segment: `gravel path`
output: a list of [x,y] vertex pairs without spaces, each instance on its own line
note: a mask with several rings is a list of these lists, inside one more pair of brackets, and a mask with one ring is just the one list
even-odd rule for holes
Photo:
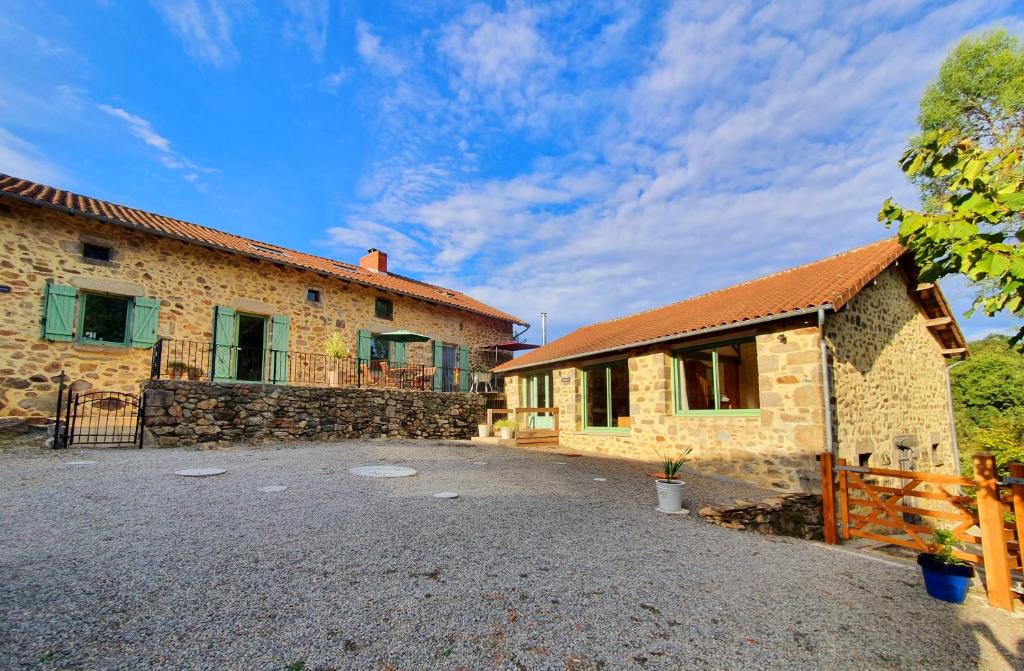
[[[343,443],[218,451],[163,450],[80,451],[1,450],[0,460],[0,668],[7,669],[742,669],[1007,669],[1022,663],[1024,620],[983,606],[975,596],[963,607],[948,606],[925,596],[915,566],[866,557],[812,543],[725,530],[688,517],[657,514],[653,486],[635,462],[448,443],[352,441]],[[756,495],[711,479],[688,476],[688,506]],[[383,463],[418,468],[416,477],[386,480],[354,477],[348,468]],[[223,466],[228,474],[207,478],[176,478],[175,469]],[[430,496],[446,489],[461,495],[448,501]],[[284,492],[260,492],[270,485],[287,485]]]

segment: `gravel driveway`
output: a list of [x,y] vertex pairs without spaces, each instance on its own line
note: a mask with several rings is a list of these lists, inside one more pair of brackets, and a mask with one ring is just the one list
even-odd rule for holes
[[[869,558],[815,543],[729,531],[690,517],[657,514],[652,483],[636,462],[449,443],[356,441],[215,451],[167,450],[82,451],[0,450],[0,669],[802,669],[1022,669],[1024,619],[985,607],[976,596],[959,608],[926,597],[914,565]],[[751,494],[693,475],[687,478],[690,506]],[[349,467],[395,462],[420,470],[413,478],[383,480],[352,477]],[[177,469],[220,466],[228,474],[200,479],[175,477]],[[446,501],[430,495],[447,489],[461,497]],[[286,484],[287,492],[262,493],[259,487]]]

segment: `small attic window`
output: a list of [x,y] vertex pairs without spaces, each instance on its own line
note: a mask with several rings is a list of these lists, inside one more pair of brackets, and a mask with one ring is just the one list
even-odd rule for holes
[[86,259],[109,262],[112,257],[112,247],[90,243],[83,243],[82,256]]
[[308,288],[307,291],[306,300],[309,302],[318,304],[322,302],[322,294],[320,289],[314,288]]
[[261,252],[273,254],[281,256],[285,256],[285,253],[283,251],[265,246],[256,244],[252,244],[251,247],[256,250]]

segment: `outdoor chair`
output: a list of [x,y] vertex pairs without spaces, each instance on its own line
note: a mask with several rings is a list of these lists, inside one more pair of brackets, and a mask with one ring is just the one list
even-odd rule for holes
[[391,367],[387,361],[380,361],[380,367],[383,387],[396,388],[401,386],[398,374],[392,371]]
[[376,386],[380,386],[380,382],[372,373],[368,364],[361,364],[360,368],[362,375],[362,386],[367,386],[371,387]]
[[474,372],[472,379],[472,389],[475,391],[480,391],[482,386],[483,391],[492,392],[493,388],[492,384],[493,374],[488,372]]
[[433,389],[433,381],[437,368],[435,367],[425,367],[418,380],[419,387],[422,389]]

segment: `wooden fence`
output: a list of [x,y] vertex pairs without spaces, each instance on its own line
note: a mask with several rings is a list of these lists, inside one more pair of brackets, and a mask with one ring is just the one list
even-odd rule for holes
[[995,459],[989,454],[974,455],[974,480],[957,475],[895,470],[847,465],[845,458],[834,463],[832,453],[821,453],[825,540],[833,544],[856,537],[897,545],[921,552],[935,551],[932,539],[933,528],[940,525],[948,527],[962,547],[954,552],[958,558],[983,568],[989,604],[1009,611],[1014,609],[1013,573],[1023,571],[1021,545],[1024,540],[1024,464],[1010,464],[1010,477],[1001,482],[997,476]]

